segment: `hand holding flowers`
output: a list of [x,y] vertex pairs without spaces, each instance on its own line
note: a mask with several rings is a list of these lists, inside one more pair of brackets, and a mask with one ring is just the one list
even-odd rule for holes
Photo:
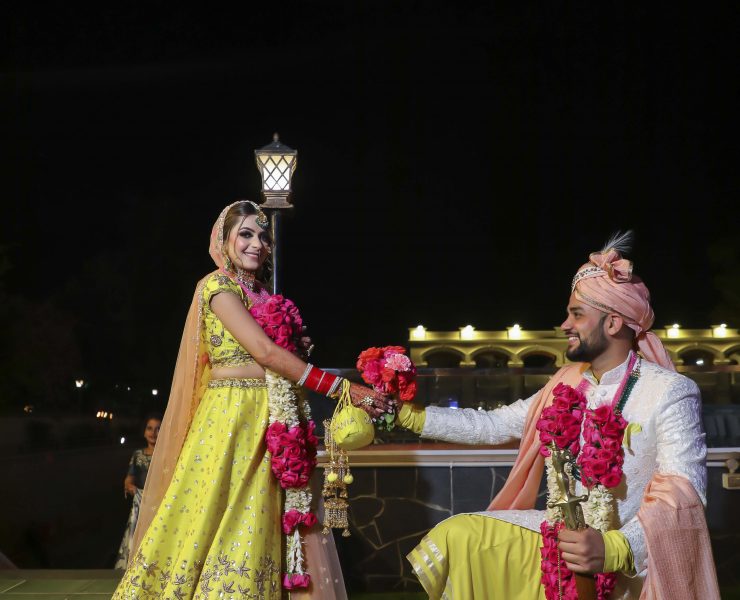
[[[417,392],[416,373],[416,367],[406,354],[405,348],[398,346],[388,346],[379,348],[373,347],[365,350],[359,355],[356,366],[365,382],[372,386],[376,392],[390,396],[404,402],[413,400]],[[379,427],[389,431],[394,428],[395,414],[386,412],[380,419]]]

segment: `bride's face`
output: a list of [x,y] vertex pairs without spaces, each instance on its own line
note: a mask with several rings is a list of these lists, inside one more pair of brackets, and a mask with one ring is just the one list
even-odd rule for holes
[[227,246],[229,256],[236,267],[251,272],[257,271],[269,255],[272,243],[269,232],[259,227],[256,222],[257,216],[252,214],[242,219],[234,226],[229,234]]

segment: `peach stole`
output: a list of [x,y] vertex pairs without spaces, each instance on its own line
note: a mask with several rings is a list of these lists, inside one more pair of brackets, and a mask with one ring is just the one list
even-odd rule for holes
[[666,598],[673,600],[692,600],[697,598],[712,600],[720,598],[714,562],[702,503],[693,486],[685,477],[656,473],[648,484],[637,516],[644,529],[648,552],[648,562],[647,575],[640,598],[642,600],[658,600]]
[[589,368],[589,363],[574,363],[560,368],[540,391],[529,407],[523,435],[521,439],[517,458],[508,478],[502,488],[489,505],[487,511],[514,509],[522,510],[534,508],[544,469],[544,457],[539,453],[540,445],[536,424],[543,409],[553,402],[553,390],[560,383],[576,387],[582,379],[583,373]]

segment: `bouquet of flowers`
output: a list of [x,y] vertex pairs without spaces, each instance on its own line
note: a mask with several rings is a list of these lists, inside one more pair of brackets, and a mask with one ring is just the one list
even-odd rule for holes
[[[372,347],[365,350],[359,355],[356,366],[363,380],[377,392],[394,397],[403,402],[412,401],[417,392],[416,373],[416,367],[407,355],[405,348],[398,346],[388,346],[380,348]],[[379,427],[390,431],[394,428],[395,415],[387,414],[380,418]]]

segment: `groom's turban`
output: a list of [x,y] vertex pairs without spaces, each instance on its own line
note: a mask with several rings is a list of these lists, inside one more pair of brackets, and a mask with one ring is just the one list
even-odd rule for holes
[[625,323],[635,332],[637,347],[646,359],[672,370],[676,370],[661,341],[650,329],[654,321],[654,314],[650,304],[650,294],[644,283],[637,277],[632,275],[632,262],[623,258],[617,250],[610,248],[602,252],[592,253],[589,257],[589,262],[581,266],[573,279],[572,289],[579,300],[601,311],[608,313],[617,313],[625,319]]

